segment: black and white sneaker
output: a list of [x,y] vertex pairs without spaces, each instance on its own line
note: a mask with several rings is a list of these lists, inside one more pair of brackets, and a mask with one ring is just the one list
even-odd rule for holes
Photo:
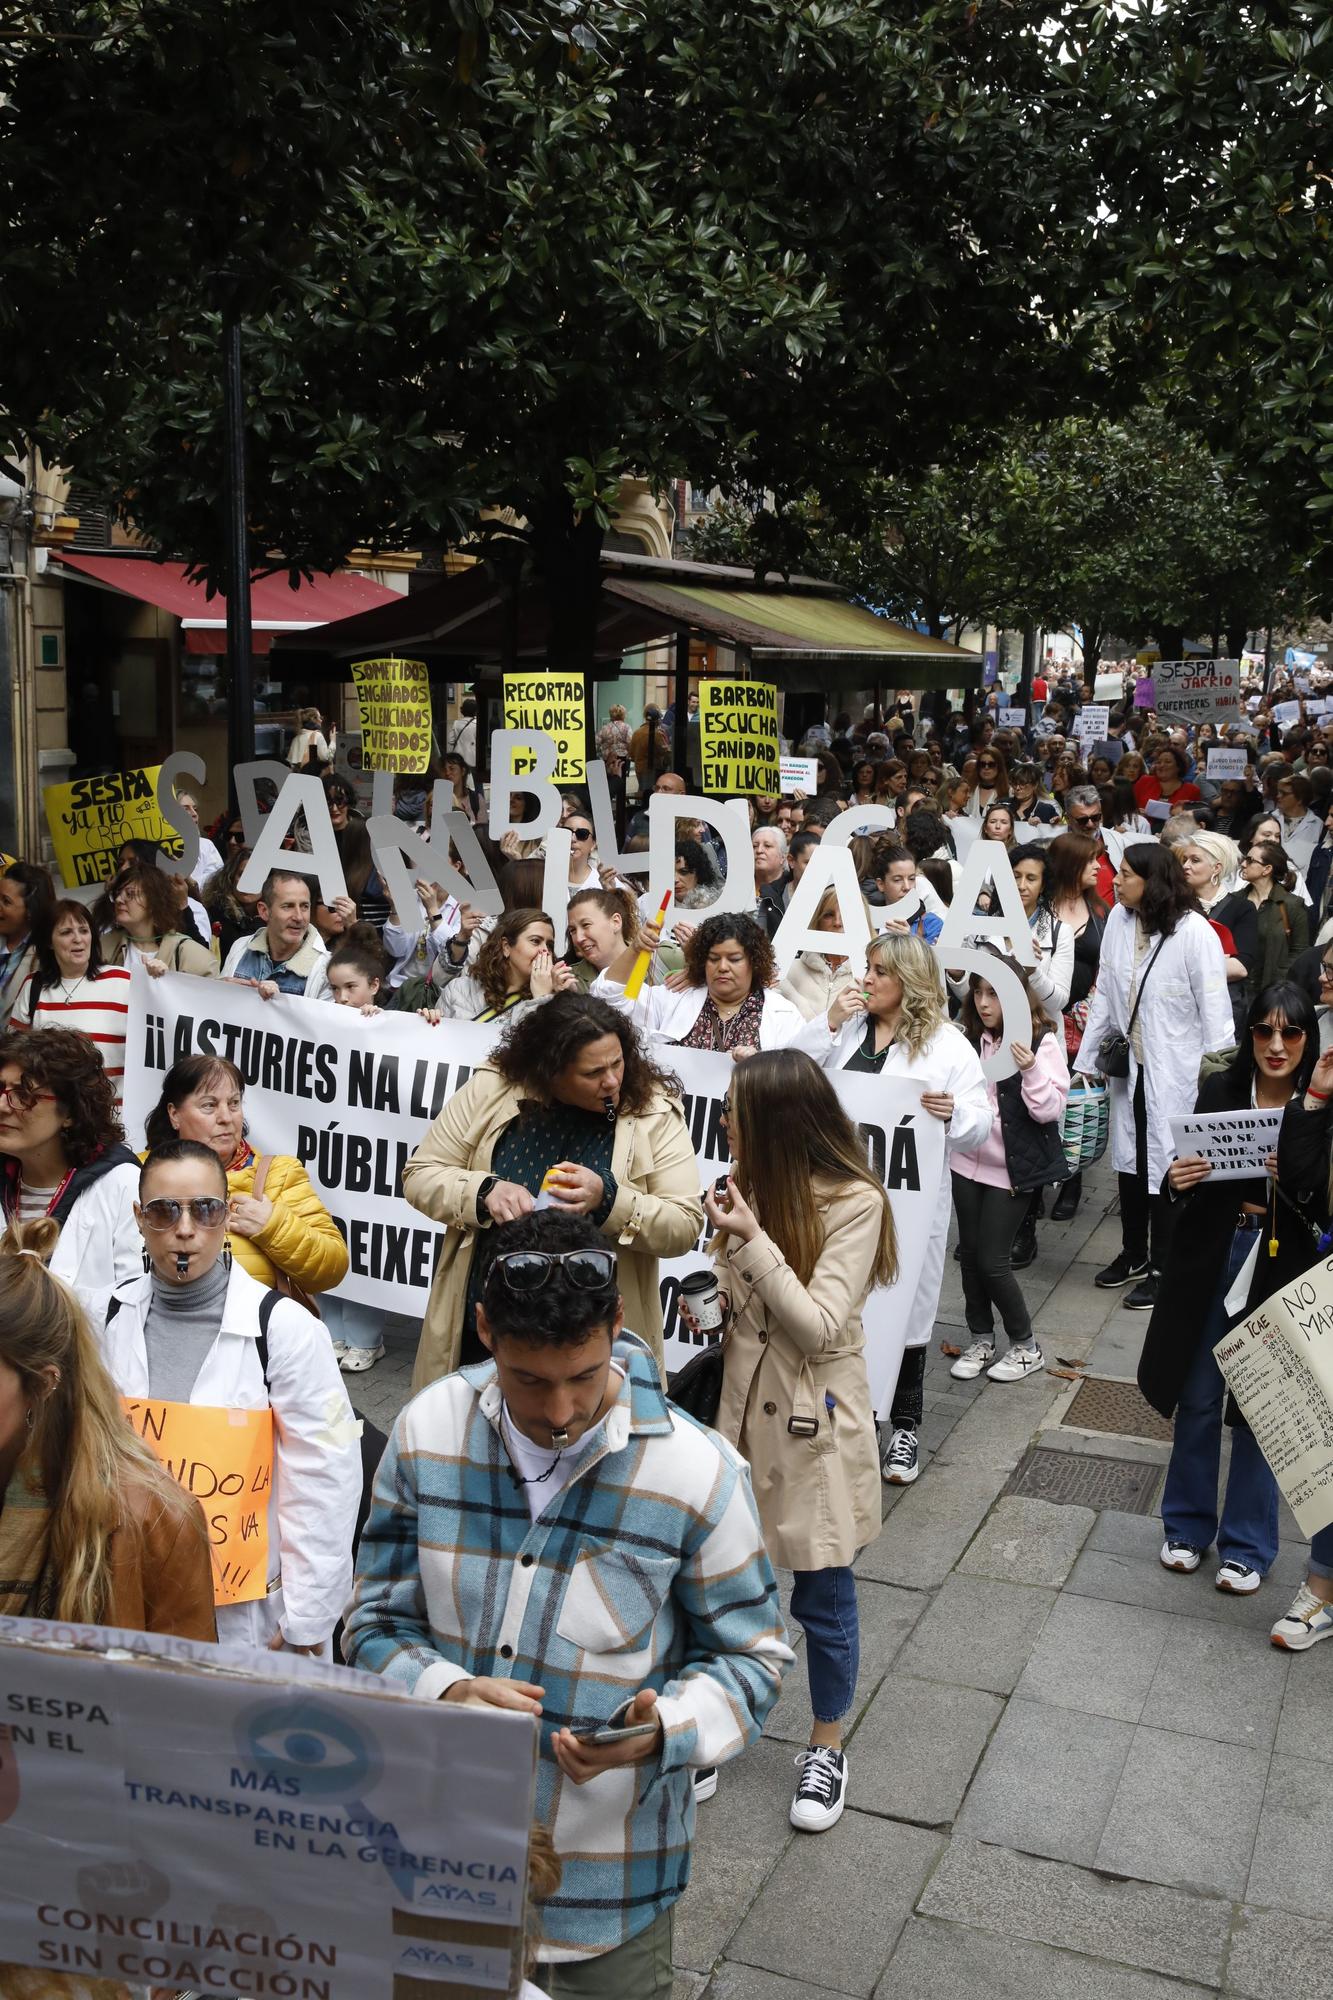
[[1135,1263],[1122,1251],[1111,1263],[1096,1274],[1093,1281],[1096,1288],[1112,1289],[1135,1283],[1147,1277],[1150,1267],[1146,1261]]
[[696,1805],[715,1797],[718,1787],[718,1767],[703,1767],[695,1770],[693,1774],[693,1794]]
[[794,1758],[801,1774],[789,1815],[791,1824],[799,1830],[814,1833],[825,1831],[840,1818],[845,1808],[848,1774],[845,1752],[825,1746],[811,1746]]
[[1202,1554],[1196,1547],[1179,1540],[1169,1538],[1164,1542],[1159,1559],[1163,1567],[1179,1573],[1192,1574],[1201,1566]]
[[1238,1595],[1252,1594],[1259,1589],[1263,1579],[1258,1570],[1235,1559],[1227,1559],[1222,1562],[1215,1575],[1215,1588],[1221,1592]]
[[881,1464],[881,1474],[885,1483],[897,1485],[909,1485],[917,1479],[919,1472],[919,1450],[917,1434],[913,1429],[900,1428],[894,1430]]

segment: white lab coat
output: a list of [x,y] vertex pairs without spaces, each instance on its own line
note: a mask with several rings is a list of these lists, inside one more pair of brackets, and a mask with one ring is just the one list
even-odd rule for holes
[[[1221,943],[1205,918],[1189,912],[1164,941],[1154,963],[1159,941],[1152,939],[1138,969],[1142,997],[1137,1025],[1142,1031],[1149,1192],[1156,1194],[1175,1153],[1169,1120],[1193,1112],[1198,1092],[1200,1066],[1204,1055],[1233,1047],[1235,1038]],[[1108,1032],[1128,1032],[1137,921],[1133,912],[1120,904],[1109,913],[1103,935],[1097,985],[1075,1067],[1078,1072],[1097,1073],[1100,1043]],[[1131,1048],[1129,1078],[1111,1080],[1111,1148],[1114,1170],[1128,1175],[1137,1172],[1132,1101],[1140,1068]],[[1153,970],[1144,984],[1144,974],[1150,962]]]
[[129,1162],[112,1168],[79,1194],[64,1223],[49,1265],[52,1273],[68,1283],[82,1297],[108,1291],[142,1273],[144,1244],[134,1216],[134,1204],[138,1197],[139,1165]]
[[[191,1392],[191,1404],[246,1409],[272,1407],[274,1418],[274,1467],[269,1512],[269,1579],[267,1596],[254,1602],[218,1607],[219,1641],[228,1648],[265,1648],[278,1627],[293,1645],[327,1645],[351,1591],[353,1534],[362,1487],[359,1429],[326,1331],[316,1318],[293,1300],[279,1298],[268,1323],[268,1388],[257,1347],[260,1308],[267,1289],[233,1263],[218,1333]],[[116,1290],[120,1305],[108,1322],[106,1296],[93,1318],[104,1360],[122,1396],[146,1396],[150,1383],[143,1325],[153,1280],[145,1274]]]
[[[1027,968],[1029,990],[1042,1004],[1047,1015],[1057,1026],[1061,1026],[1063,1010],[1068,1001],[1073,976],[1075,937],[1072,927],[1059,921],[1048,908],[1041,906],[1036,922],[1029,922],[1033,937],[1041,949],[1040,958],[1034,966]],[[959,1001],[967,994],[971,976],[960,980],[949,977],[948,986]],[[974,942],[991,942],[980,935]]]
[[[606,972],[599,973],[589,991],[628,1013],[644,1033],[668,1043],[679,1043],[693,1028],[708,997],[706,986],[692,986],[678,993],[662,985],[643,988],[635,1002],[626,1002],[624,984],[611,980]],[[775,987],[765,988],[758,1046],[766,1050],[787,1046],[807,1024],[799,1009]]]
[[[934,1218],[915,1293],[904,1302],[905,1348],[929,1345],[941,1292],[952,1200],[949,1154],[954,1151],[975,1151],[989,1135],[994,1115],[978,1053],[960,1030],[945,1021],[919,1056],[913,1058],[902,1044],[891,1044],[880,1074],[909,1081],[923,1092],[951,1093],[955,1103],[949,1125]],[[825,1014],[808,1023],[797,1045],[828,1069],[843,1069],[862,1043],[865,1032],[865,1017],[852,1018],[834,1037],[829,1031]],[[877,1394],[877,1415],[888,1413],[882,1397]]]

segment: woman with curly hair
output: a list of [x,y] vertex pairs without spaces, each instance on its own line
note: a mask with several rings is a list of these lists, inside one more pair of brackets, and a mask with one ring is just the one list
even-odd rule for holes
[[414,1370],[414,1390],[485,1354],[476,1334],[475,1308],[489,1262],[487,1230],[530,1213],[539,1202],[591,1219],[617,1251],[626,1326],[663,1353],[658,1258],[679,1256],[696,1244],[704,1225],[695,1152],[682,1109],[679,1082],[654,1064],[644,1041],[622,1011],[591,995],[562,991],[539,1011],[510,1022],[492,1055],[449,1100],[403,1171],[403,1194],[414,1207],[446,1227]]
[[[776,964],[770,941],[753,917],[732,913],[709,917],[690,933],[684,947],[684,988],[678,992],[665,985],[645,986],[633,1002],[625,1001],[624,990],[637,954],[628,947],[593,983],[592,994],[629,1009],[642,1030],[674,1045],[734,1053],[780,1047],[792,1041],[804,1024],[800,1010],[778,989]],[[651,923],[643,931],[641,944],[656,953],[661,943],[660,926]]]
[[[490,1022],[509,1012],[523,1013],[573,982],[573,973],[554,956],[554,927],[550,918],[537,907],[508,910],[494,925],[469,966],[443,985],[438,1009],[423,1010],[429,1020],[451,1019]],[[438,963],[442,975],[445,969],[443,958]]]
[[83,1033],[54,1027],[38,1034],[12,1029],[0,1038],[0,1203],[6,1221],[28,1223],[49,1215],[61,1232],[50,1256],[55,1274],[87,1294],[108,1289],[140,1271],[142,1248],[134,1215],[139,1163],[124,1141],[113,1086],[95,1045]]
[[948,1019],[943,975],[935,952],[919,937],[887,932],[874,939],[868,949],[865,981],[838,994],[827,1012],[809,1022],[797,1043],[826,1068],[898,1077],[920,1089],[922,1111],[946,1125],[946,1139],[934,1221],[914,1294],[902,1300],[898,1318],[906,1330],[906,1349],[895,1378],[896,1353],[887,1342],[870,1354],[871,1383],[877,1414],[888,1413],[891,1435],[883,1463],[884,1478],[891,1484],[910,1484],[919,1473],[917,1430],[922,1414],[925,1355],[938,1306],[952,1202],[950,1153],[976,1150],[990,1134],[993,1116],[980,1059],[966,1037]]
[[180,907],[176,888],[170,875],[153,866],[133,862],[120,870],[107,891],[113,923],[102,936],[102,954],[105,964],[128,965],[136,952],[151,974],[178,971],[215,977],[219,968],[210,950],[185,934],[179,928]]

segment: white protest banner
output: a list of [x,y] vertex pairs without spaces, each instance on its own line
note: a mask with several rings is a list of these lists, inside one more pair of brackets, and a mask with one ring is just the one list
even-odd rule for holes
[[1078,737],[1094,741],[1100,741],[1106,738],[1109,725],[1110,705],[1085,705],[1075,719],[1074,732]]
[[1238,719],[1240,707],[1240,663],[1235,660],[1209,659],[1190,659],[1175,661],[1157,661],[1153,667],[1155,706],[1159,719],[1190,724],[1233,722]]
[[[899,1271],[895,1286],[871,1293],[863,1315],[872,1400],[882,1409],[896,1379],[906,1332],[902,1303],[913,1298],[934,1220],[943,1168],[945,1127],[920,1107],[920,1089],[903,1080],[830,1071],[829,1077],[848,1114],[866,1142],[868,1160],[888,1192],[895,1225]],[[681,1077],[686,1115],[696,1152],[701,1188],[712,1187],[730,1166],[729,1146],[721,1121],[721,1103],[735,1077],[735,1064],[725,1055],[654,1044],[654,1058]],[[690,1272],[710,1267],[710,1235],[704,1234],[692,1251],[659,1265],[667,1372],[678,1370],[710,1336],[691,1337],[679,1319],[677,1304],[681,1282]]]
[[813,798],[817,792],[817,759],[793,756],[782,756],[779,762],[779,786],[781,794],[789,794],[798,790]]
[[1303,1532],[1308,1536],[1333,1523],[1333,1260],[1320,1263],[1267,1299],[1253,1312],[1244,1315],[1213,1348],[1217,1363]]
[[537,1742],[534,1718],[487,1708],[415,1700],[384,1679],[288,1654],[228,1655],[199,1642],[28,1619],[0,1618],[0,1959],[111,1986],[336,2000],[518,1991]]
[[126,1051],[124,1118],[131,1145],[142,1147],[144,1123],[160,1095],[164,1073],[177,1059],[192,1053],[221,1054],[236,1064],[245,1081],[244,1104],[250,1141],[256,1152],[297,1157],[348,1244],[351,1265],[338,1296],[414,1316],[424,1314],[437,1257],[442,1228],[409,1206],[401,1194],[401,1170],[443,1104],[467,1079],[495,1042],[497,1028],[461,1022],[434,1029],[413,1015],[387,1012],[368,1020],[355,1009],[283,995],[267,1002],[246,985],[175,973],[152,981],[137,963],[132,972],[130,1025]]
[[1266,1177],[1268,1157],[1275,1152],[1283,1114],[1281,1108],[1271,1110],[1218,1111],[1170,1118],[1175,1158],[1204,1158],[1211,1164],[1210,1181]]
[[1206,776],[1211,780],[1223,781],[1236,779],[1243,780],[1249,759],[1249,753],[1243,749],[1215,748],[1209,746],[1206,757]]
[[1000,727],[1022,729],[1027,725],[1027,707],[1001,707],[998,713]]

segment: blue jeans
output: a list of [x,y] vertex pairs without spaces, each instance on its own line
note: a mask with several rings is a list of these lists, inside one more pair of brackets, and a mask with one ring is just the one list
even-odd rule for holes
[[1326,1579],[1333,1579],[1333,1525],[1315,1532],[1311,1538],[1308,1568],[1310,1573]]
[[859,1621],[855,1580],[850,1566],[796,1572],[790,1612],[805,1632],[807,1669],[813,1717],[819,1723],[838,1722],[852,1707],[859,1668]]
[[1256,1231],[1237,1230],[1233,1238],[1225,1270],[1207,1310],[1176,1413],[1174,1442],[1162,1503],[1166,1539],[1183,1541],[1203,1552],[1216,1540],[1221,1560],[1234,1559],[1266,1575],[1278,1550],[1278,1486],[1248,1426],[1233,1427],[1230,1469],[1219,1527],[1217,1500],[1226,1385],[1212,1352],[1228,1326],[1224,1298],[1255,1240]]
[[371,1306],[324,1295],[319,1299],[320,1313],[331,1340],[343,1340],[350,1348],[373,1349],[381,1343],[385,1321],[398,1317]]

